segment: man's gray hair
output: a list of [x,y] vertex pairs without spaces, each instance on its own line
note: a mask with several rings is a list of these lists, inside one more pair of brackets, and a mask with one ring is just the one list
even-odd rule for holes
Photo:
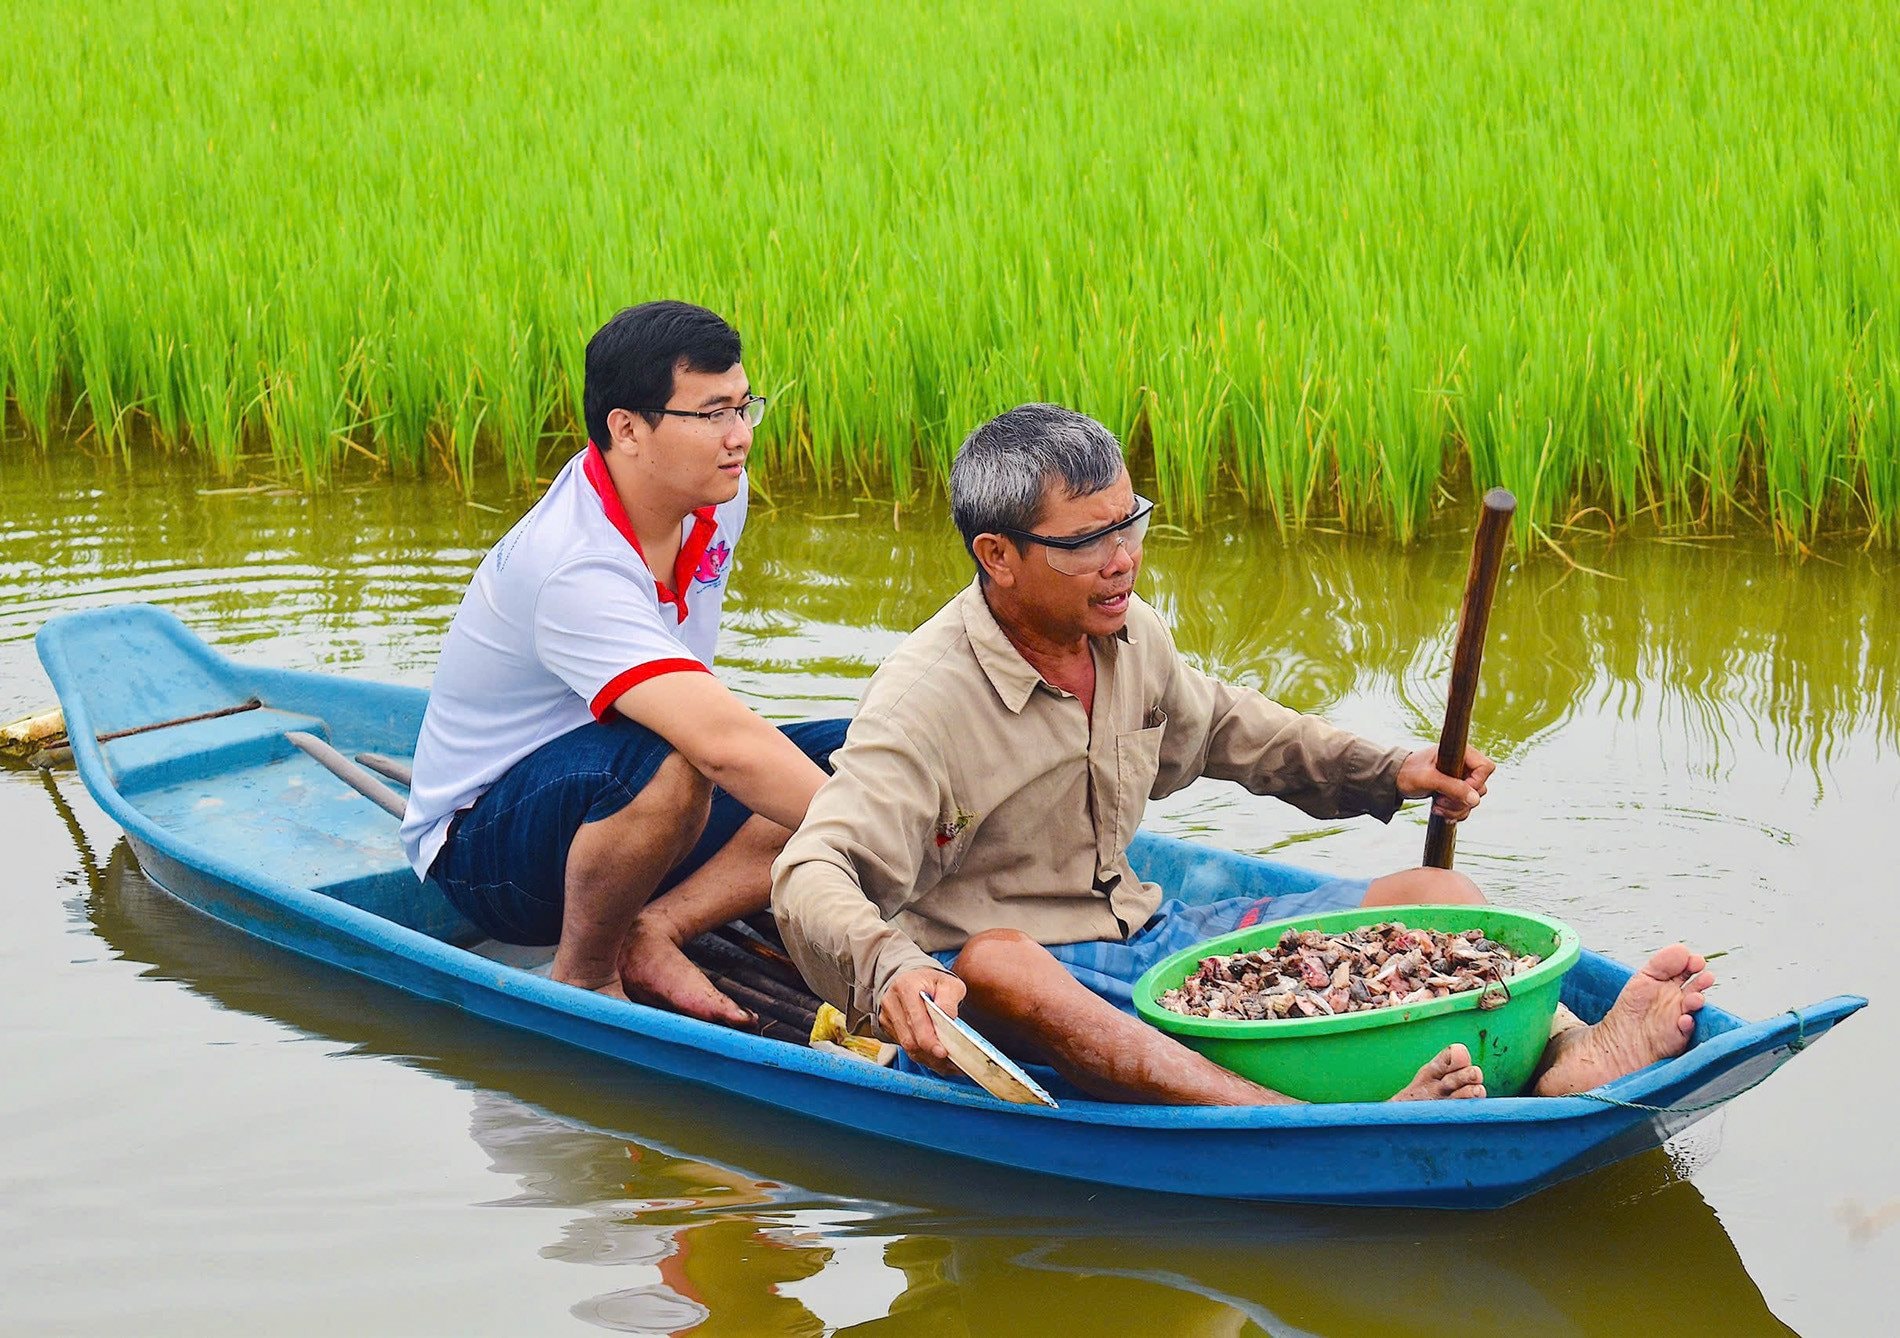
[[968,549],[979,534],[1034,529],[1048,484],[1055,481],[1071,496],[1088,496],[1112,486],[1125,470],[1120,442],[1108,429],[1094,419],[1050,403],[1025,404],[995,417],[972,432],[959,449],[949,476],[952,517]]

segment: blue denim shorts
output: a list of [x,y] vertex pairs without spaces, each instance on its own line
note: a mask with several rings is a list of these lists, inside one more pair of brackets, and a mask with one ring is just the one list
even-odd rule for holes
[[[562,927],[567,852],[580,826],[617,814],[649,783],[673,748],[663,737],[612,712],[604,722],[590,722],[552,740],[517,763],[455,820],[429,874],[453,906],[485,934],[502,942],[523,945],[557,944]],[[726,844],[752,814],[737,799],[715,787],[708,821],[694,849],[657,885],[656,897],[683,880]],[[782,725],[780,731],[827,771],[831,753],[843,743],[848,719],[830,719]]]

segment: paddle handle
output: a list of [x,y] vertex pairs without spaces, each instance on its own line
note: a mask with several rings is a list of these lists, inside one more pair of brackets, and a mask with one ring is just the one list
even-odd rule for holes
[[[1460,615],[1447,707],[1438,750],[1438,768],[1442,773],[1461,778],[1466,774],[1464,760],[1490,612],[1509,526],[1516,504],[1512,493],[1497,487],[1484,494]],[[1423,862],[1426,867],[1452,868],[1457,826],[1434,813],[1429,817]]]

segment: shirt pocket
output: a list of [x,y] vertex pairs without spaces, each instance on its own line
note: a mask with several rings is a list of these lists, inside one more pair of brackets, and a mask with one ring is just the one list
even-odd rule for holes
[[1116,741],[1116,834],[1118,847],[1124,848],[1132,841],[1158,774],[1162,744],[1167,722],[1166,714],[1157,707],[1146,714],[1147,724],[1141,729],[1118,734]]

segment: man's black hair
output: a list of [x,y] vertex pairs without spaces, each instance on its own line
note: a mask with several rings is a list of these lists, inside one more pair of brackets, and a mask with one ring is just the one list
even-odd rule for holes
[[[741,336],[722,317],[700,306],[664,299],[629,307],[615,314],[590,340],[586,350],[583,412],[590,439],[603,451],[611,444],[607,416],[614,408],[649,410],[667,405],[673,392],[675,373],[679,368],[702,373],[723,373],[741,360]],[[644,415],[651,426],[658,427],[663,416],[649,412]]]

